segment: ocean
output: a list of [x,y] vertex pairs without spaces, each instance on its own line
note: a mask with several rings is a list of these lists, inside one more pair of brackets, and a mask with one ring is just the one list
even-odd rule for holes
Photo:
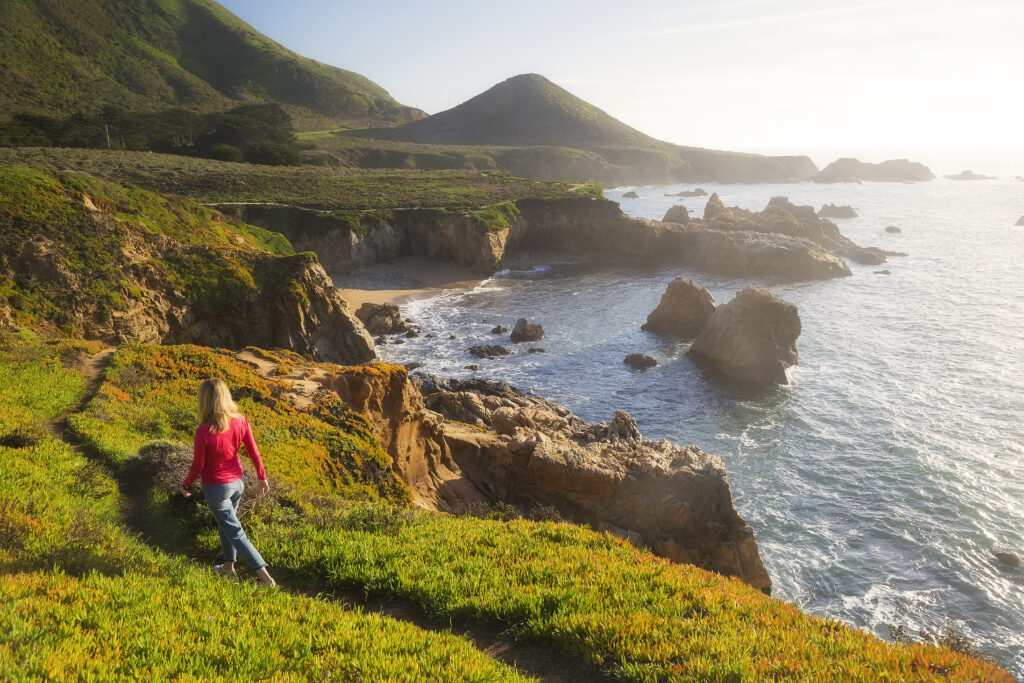
[[[1024,678],[1024,570],[999,563],[993,552],[1012,552],[1024,561],[1024,227],[1013,227],[1024,212],[1024,181],[954,181],[941,179],[921,184],[701,184],[607,190],[629,215],[660,219],[671,205],[681,203],[700,216],[707,198],[669,198],[663,194],[698,186],[719,193],[726,205],[759,210],[776,194],[819,208],[825,203],[853,205],[860,217],[834,221],[856,243],[909,254],[878,267],[850,263],[854,276],[825,282],[790,283],[717,277],[692,269],[538,256],[502,271],[471,290],[450,291],[402,307],[433,336],[377,348],[384,361],[424,363],[422,370],[444,376],[498,378],[562,403],[590,422],[608,421],[619,408],[633,415],[645,437],[695,445],[724,459],[737,508],[754,530],[777,597],[816,615],[832,617],[885,638],[891,625],[934,632],[950,625]],[[723,303],[748,284],[765,286],[800,308],[799,365],[789,370],[789,385],[753,395],[721,384],[685,357],[689,343],[640,331],[671,278],[681,275],[697,281]],[[500,342],[489,330],[498,323],[511,327],[520,316],[544,325],[543,342],[517,345],[513,356],[479,361],[465,352],[469,345]],[[633,350],[654,356],[658,367],[632,372],[621,361]],[[637,190],[640,199],[621,199],[627,190]],[[527,353],[529,346],[542,346],[547,353]]]

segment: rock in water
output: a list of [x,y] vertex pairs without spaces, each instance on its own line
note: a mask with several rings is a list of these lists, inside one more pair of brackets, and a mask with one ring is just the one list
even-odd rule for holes
[[676,205],[669,209],[662,220],[662,222],[676,223],[686,225],[689,221],[689,213],[687,207],[680,205]]
[[695,339],[715,310],[716,305],[712,296],[708,291],[690,280],[679,276],[669,284],[657,307],[648,317],[641,329],[652,332]]
[[994,552],[995,557],[999,563],[1007,567],[1014,568],[1020,567],[1021,563],[1020,558],[1015,554],[1007,552]]
[[496,325],[491,331],[492,334],[502,334],[507,333],[509,329],[500,324]]
[[[888,226],[885,228],[885,232],[895,234],[900,233],[902,232],[900,228],[896,226]],[[1021,219],[1024,220],[1024,218]]]
[[796,340],[801,330],[801,323],[796,306],[763,289],[750,286],[744,289],[730,302],[718,307],[709,319],[688,353],[693,358],[705,363],[714,369],[741,383],[758,385],[774,383],[787,384],[785,368],[797,363],[798,357]]
[[1018,220],[1015,225],[1018,226],[1024,226],[1024,216],[1021,216]]
[[639,195],[634,191],[629,191],[623,194],[623,198],[639,198]]
[[633,369],[644,369],[657,366],[658,364],[654,358],[638,352],[634,352],[629,354],[624,358],[623,362]]
[[516,323],[511,333],[510,338],[512,342],[531,342],[540,341],[544,336],[544,330],[540,324],[528,322],[525,318],[520,318]]
[[675,193],[665,193],[664,196],[669,197],[692,197],[707,196],[707,191],[701,188],[697,188],[693,190],[685,190]]
[[856,218],[858,215],[852,206],[846,205],[841,206],[830,204],[825,204],[817,213],[818,217],[837,218]]
[[510,351],[506,348],[500,345],[476,345],[468,349],[469,353],[480,358],[492,359],[501,356],[509,355]]
[[409,324],[403,320],[397,305],[393,304],[378,304],[366,302],[354,313],[364,325],[371,335],[394,334],[407,333],[410,329]]

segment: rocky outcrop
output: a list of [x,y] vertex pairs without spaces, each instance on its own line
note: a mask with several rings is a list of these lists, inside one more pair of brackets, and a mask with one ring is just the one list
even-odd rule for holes
[[689,213],[687,208],[681,205],[677,205],[670,208],[666,213],[661,222],[682,224],[684,225],[689,222]]
[[510,340],[514,343],[539,341],[544,338],[544,332],[543,328],[540,324],[527,321],[525,318],[520,318],[516,323],[510,335]]
[[757,213],[736,207],[726,208],[717,194],[713,194],[706,205],[704,219],[713,229],[727,231],[737,230],[779,234],[808,240],[836,255],[870,265],[885,263],[886,252],[876,248],[862,248],[841,234],[837,226],[829,220],[819,217],[811,206],[796,206],[784,197],[772,197],[763,211]]
[[473,345],[468,350],[469,353],[479,358],[492,359],[502,356],[510,355],[510,351],[506,348],[500,345]]
[[658,364],[657,360],[650,356],[639,352],[632,352],[624,358],[623,363],[635,370],[651,368],[652,367],[656,367]]
[[664,196],[669,197],[692,197],[707,196],[707,191],[701,188],[697,188],[693,190],[685,190],[675,193],[665,193]]
[[679,276],[668,285],[656,309],[649,314],[646,322],[641,329],[657,333],[695,339],[716,309],[716,305],[712,296],[708,290],[700,288],[695,282]]
[[773,383],[787,384],[785,369],[798,361],[796,340],[802,328],[796,306],[763,289],[747,286],[733,300],[717,308],[687,353],[694,359],[740,383],[758,385]]
[[995,177],[982,174],[977,174],[970,170],[965,170],[957,174],[943,176],[944,178],[952,180],[992,180],[997,178]]
[[639,198],[639,196],[637,192],[633,191],[626,191],[622,196],[622,198],[633,199]]
[[824,218],[838,218],[845,219],[859,217],[854,208],[848,205],[842,205],[824,204],[817,214],[818,216]]
[[[333,391],[353,410],[367,418],[374,433],[392,460],[391,468],[408,487],[416,506],[454,513],[498,499],[525,512],[554,508],[563,519],[613,533],[661,556],[739,578],[768,593],[772,584],[760,559],[753,533],[736,511],[722,461],[691,446],[685,448],[666,442],[644,441],[635,420],[620,410],[609,423],[589,424],[559,405],[501,383],[481,379],[441,381],[424,375],[418,388],[402,367],[377,363],[358,367],[316,366],[295,371],[302,379],[290,380],[282,399],[303,410],[312,407],[323,388]],[[237,356],[271,377],[278,364],[244,351]]]
[[644,441],[633,419],[619,410],[609,424],[590,425],[555,403],[504,387],[498,392],[454,382],[431,386],[428,406],[454,422],[444,424],[445,440],[455,464],[483,495],[496,498],[528,510],[537,506],[553,507],[566,519],[612,533],[674,561],[692,563],[723,574],[735,576],[767,592],[772,584],[761,562],[751,530],[736,512],[721,460],[694,447],[680,447],[667,442]]
[[822,183],[853,182],[871,181],[876,182],[905,182],[926,181],[934,179],[934,175],[927,167],[922,164],[904,159],[890,160],[876,164],[862,162],[853,158],[844,158],[833,162],[812,178],[813,182]]
[[410,326],[402,317],[398,306],[394,304],[378,304],[366,302],[355,313],[356,317],[362,322],[368,333],[372,335],[399,334],[411,332]]
[[[494,231],[482,229],[468,215],[421,209],[393,212],[385,224],[371,229],[355,231],[350,220],[289,207],[248,206],[234,207],[235,212],[249,222],[283,233],[298,249],[316,251],[331,272],[341,275],[361,266],[405,256],[454,261],[486,274],[494,273],[506,259],[517,254],[550,251],[614,259],[631,258],[651,262],[682,265],[729,276],[771,276],[789,280],[822,279],[850,275],[849,267],[825,243],[861,259],[884,260],[881,252],[863,250],[841,236],[834,224],[804,227],[793,215],[783,220],[729,209],[714,218],[690,219],[684,224],[626,217],[614,202],[584,197],[557,200],[523,199],[515,203],[519,215],[509,219],[510,227]],[[812,209],[808,220],[819,221]],[[788,229],[792,234],[779,233],[778,229]],[[819,233],[819,241],[807,238]],[[784,214],[780,207],[772,210]]]
[[[97,184],[95,197],[84,196],[69,180],[58,193],[54,185],[36,184],[28,195],[38,197],[52,192],[50,208],[59,207],[65,223],[25,217],[12,220],[21,240],[0,240],[0,281],[7,279],[29,288],[39,301],[49,301],[54,317],[36,322],[75,330],[75,335],[112,344],[131,342],[178,344],[189,343],[215,347],[241,348],[248,345],[287,349],[324,361],[355,364],[375,357],[372,339],[353,315],[314,254],[275,255],[247,238],[248,231],[199,211],[197,206],[146,193],[116,195],[121,206],[108,199],[106,186]],[[163,213],[146,214],[153,205],[164,207]],[[66,183],[63,177],[55,176],[54,183]]]

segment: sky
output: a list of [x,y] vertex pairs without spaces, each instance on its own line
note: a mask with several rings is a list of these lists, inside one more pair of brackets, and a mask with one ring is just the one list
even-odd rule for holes
[[810,153],[819,157],[856,156],[870,160],[927,153],[952,159],[1024,159],[1024,0],[653,0],[628,3],[599,0],[473,0],[365,2],[313,0],[219,0],[243,20],[299,54],[363,74],[389,91],[398,101],[434,113],[456,105],[512,75],[532,72],[541,74],[626,123],[654,137],[681,144],[762,153]]

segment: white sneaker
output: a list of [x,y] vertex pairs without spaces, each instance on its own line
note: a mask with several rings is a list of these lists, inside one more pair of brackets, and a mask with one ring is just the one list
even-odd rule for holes
[[223,576],[232,577],[236,577],[237,575],[236,571],[232,566],[229,570],[224,564],[213,565],[213,571],[218,574]]

